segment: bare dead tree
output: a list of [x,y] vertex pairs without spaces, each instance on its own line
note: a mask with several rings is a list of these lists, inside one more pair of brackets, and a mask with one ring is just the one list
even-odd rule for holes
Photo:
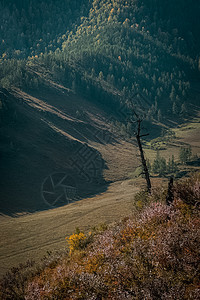
[[141,138],[149,135],[148,133],[146,134],[141,134],[141,124],[143,120],[139,116],[136,112],[133,106],[132,105],[131,109],[133,113],[133,114],[136,118],[136,121],[134,122],[130,121],[133,123],[137,123],[137,129],[135,133],[136,138],[138,146],[140,153],[141,160],[143,169],[142,175],[143,173],[145,176],[147,186],[147,190],[150,195],[151,193],[151,184],[149,172],[146,161],[144,154],[144,153],[142,145]]
[[174,198],[174,194],[173,181],[173,177],[170,177],[170,179],[168,185],[168,190],[166,198],[166,203],[169,207],[173,202]]
[[141,160],[143,168],[143,174],[145,175],[145,179],[146,179],[148,193],[151,194],[151,183],[148,168],[146,162],[146,160],[144,154],[143,147],[142,149],[141,137],[147,136],[150,134],[145,134],[141,135],[141,124],[142,120],[138,118],[137,121],[137,130],[136,135],[137,143],[139,148]]

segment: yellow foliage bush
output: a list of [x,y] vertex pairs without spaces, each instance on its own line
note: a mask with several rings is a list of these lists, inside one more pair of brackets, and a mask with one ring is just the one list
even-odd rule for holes
[[84,242],[86,238],[86,235],[82,232],[78,233],[77,233],[70,235],[72,236],[66,237],[66,239],[69,245],[70,254],[72,254],[74,251],[84,248],[85,243]]
[[89,257],[87,261],[86,259],[85,270],[89,273],[93,273],[97,272],[98,269],[103,266],[104,262],[104,255],[101,253],[98,254],[92,257]]

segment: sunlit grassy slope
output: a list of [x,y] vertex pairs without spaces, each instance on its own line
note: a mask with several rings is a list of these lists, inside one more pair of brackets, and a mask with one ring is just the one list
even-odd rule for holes
[[[15,89],[14,98],[7,99],[8,105],[14,105],[14,112],[15,118],[5,122],[1,128],[2,139],[1,152],[4,156],[2,168],[1,211],[2,215],[0,225],[1,238],[0,249],[1,274],[5,272],[8,268],[31,257],[36,259],[43,256],[47,250],[59,249],[64,246],[64,238],[66,233],[70,234],[77,226],[86,228],[100,222],[111,222],[130,211],[132,190],[138,190],[139,185],[127,190],[121,182],[128,178],[128,174],[137,166],[136,145],[116,138],[109,130],[109,116],[100,109],[83,99],[79,98],[68,90],[60,86],[56,86],[56,88],[29,94]],[[90,149],[95,149],[95,157],[100,158],[104,164],[97,175],[98,179],[105,178],[99,183],[91,182],[77,179],[78,194],[79,198],[89,198],[73,204],[55,209],[51,209],[44,201],[41,196],[41,186],[44,178],[53,172],[65,171],[74,177],[73,168],[69,168],[71,160],[77,157],[76,150],[85,145],[87,143]],[[107,182],[119,182],[108,188]],[[110,138],[107,142],[104,137],[108,134]],[[33,211],[45,211],[31,214]],[[102,192],[96,198],[94,195]],[[119,193],[119,199],[115,196]],[[8,165],[10,168],[8,173]]]
[[1,275],[10,267],[20,262],[24,262],[29,258],[33,258],[37,259],[42,257],[47,251],[63,249],[66,245],[65,236],[70,234],[74,231],[76,227],[86,230],[93,226],[97,225],[104,222],[109,223],[131,213],[133,197],[134,193],[139,190],[140,180],[137,185],[130,181],[113,183],[106,192],[92,198],[88,198],[66,206],[50,210],[23,216],[17,218],[1,217],[1,222],[0,229],[1,233],[0,252]]
[[[21,262],[25,262],[29,258],[39,259],[48,251],[63,249],[66,247],[65,236],[70,234],[78,227],[87,231],[91,227],[101,223],[111,223],[118,220],[122,217],[132,213],[134,195],[145,183],[143,179],[128,179],[130,173],[134,171],[139,164],[137,149],[134,145],[127,142],[118,140],[114,143],[105,145],[92,142],[91,144],[99,150],[107,164],[107,168],[104,171],[104,178],[113,182],[107,190],[96,196],[84,199],[66,206],[26,215],[22,215],[15,218],[7,216],[1,216],[1,246],[0,254],[1,274],[5,273],[8,268]],[[176,135],[176,139],[172,141],[167,145],[165,150],[160,150],[161,154],[167,158],[169,155],[174,154],[177,160],[179,149],[179,143],[187,144],[191,142],[191,137],[196,137],[196,140],[192,139],[192,149],[194,153],[200,154],[200,146],[198,138],[199,128],[199,123],[198,119],[194,119],[190,124],[183,125],[175,129]],[[156,151],[145,149],[146,155],[151,158],[155,157]],[[154,178],[153,185],[159,185],[159,179]]]
[[[200,174],[197,172],[188,178],[177,181],[174,186],[174,198],[173,205],[166,205],[166,190],[161,182],[157,182],[158,188],[152,190],[152,194],[141,192],[136,195],[135,202],[132,206],[134,213],[126,212],[126,217],[110,225],[101,225],[91,229],[87,233],[87,227],[82,227],[66,238],[67,249],[62,253],[60,252],[55,255],[47,255],[41,264],[28,263],[12,269],[0,282],[0,293],[2,300],[13,299],[42,299],[114,299],[134,299],[142,300],[146,298],[153,299],[187,299],[195,300],[199,299],[199,254],[200,232],[199,224]],[[111,212],[117,219],[118,213],[116,202],[122,206],[122,200],[129,207],[129,203],[122,198],[128,199],[127,190],[131,190],[131,196],[136,190],[133,185],[129,188],[130,182],[125,181],[118,185],[113,185],[114,193],[118,192],[122,196],[118,197],[111,197],[113,189],[110,189],[110,198],[100,196],[93,200],[91,223],[96,223],[93,218],[103,213],[107,220]],[[79,218],[85,223],[84,214],[88,208],[88,199],[81,203],[85,205]],[[57,226],[62,223],[54,217]],[[102,204],[106,208],[108,212],[102,211]],[[120,207],[120,218],[124,215]],[[91,218],[91,214],[87,214],[87,219]],[[47,237],[42,238],[48,243]],[[105,198],[110,201],[105,203]],[[137,185],[142,184],[138,180]],[[79,207],[76,213],[80,213]],[[63,214],[62,219],[67,215]]]
[[[113,133],[109,114],[93,104],[77,96],[67,89],[53,82],[49,82],[51,88],[30,94],[15,89],[15,108],[17,113],[16,120],[1,128],[4,139],[1,145],[1,151],[8,152],[11,156],[5,156],[4,164],[12,166],[12,172],[8,172],[12,179],[12,185],[8,182],[2,186],[2,191],[8,189],[8,195],[12,195],[7,204],[6,195],[1,200],[1,205],[8,207],[8,213],[0,216],[0,230],[1,234],[0,249],[0,256],[1,274],[5,273],[8,268],[21,262],[25,262],[28,258],[39,259],[49,250],[57,250],[65,247],[65,236],[71,234],[77,226],[86,230],[93,226],[103,222],[110,223],[118,220],[122,217],[131,213],[134,195],[145,183],[144,179],[133,176],[134,172],[140,164],[139,155],[135,139],[123,138],[119,133]],[[42,180],[53,171],[68,169],[68,165],[77,145],[83,145],[88,144],[90,148],[95,150],[104,162],[100,175],[103,180],[99,186],[89,182],[81,185],[81,200],[72,204],[53,209],[49,209],[43,201],[40,192]],[[200,155],[200,143],[199,139],[200,133],[198,107],[196,107],[196,117],[190,120],[186,120],[184,124],[175,123],[172,129],[175,133],[175,137],[168,142],[160,142],[160,155],[167,159],[173,154],[178,161],[179,150],[181,146],[191,145],[193,154]],[[145,154],[152,162],[156,154],[156,150],[151,149],[148,142],[143,141]],[[180,166],[181,169],[188,171],[199,168],[196,166]],[[159,185],[161,179],[153,178],[153,185]],[[32,179],[31,184],[23,184],[27,181],[26,174]],[[9,214],[9,207],[19,208],[11,212],[19,214]],[[74,148],[69,147],[69,141],[73,141]],[[22,198],[19,191],[26,191],[27,197],[22,193]],[[12,192],[15,183],[17,193]],[[29,210],[30,206],[35,213],[30,214]],[[6,176],[1,179],[6,181],[10,178]],[[22,128],[25,120],[26,126]],[[17,156],[13,155],[15,149]],[[36,212],[44,209],[48,210]]]

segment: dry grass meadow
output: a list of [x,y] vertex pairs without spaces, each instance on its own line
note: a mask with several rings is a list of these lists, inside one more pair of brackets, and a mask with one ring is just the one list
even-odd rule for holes
[[[49,251],[64,250],[66,246],[65,237],[73,233],[77,227],[83,230],[87,231],[92,227],[104,223],[110,224],[118,220],[124,216],[130,215],[133,210],[134,195],[138,192],[145,183],[144,179],[140,178],[134,178],[130,176],[140,164],[136,144],[118,139],[115,142],[103,144],[87,138],[91,147],[96,148],[101,154],[106,163],[107,167],[104,171],[103,177],[110,182],[106,190],[98,194],[64,206],[53,209],[45,210],[33,213],[22,213],[15,216],[3,215],[0,216],[0,232],[1,236],[0,245],[0,275],[2,275],[11,267],[25,262],[29,259],[39,260]],[[180,146],[190,144],[192,147],[193,154],[200,154],[200,122],[198,116],[188,124],[183,124],[174,129],[176,138],[165,145],[165,149],[160,151],[161,155],[168,159],[173,153],[177,161]],[[156,154],[156,151],[146,147],[145,150],[146,155],[152,162]],[[167,185],[167,179],[152,178],[152,182],[154,186],[160,186],[161,182]],[[41,105],[36,98],[31,98],[30,104],[36,106]],[[100,123],[99,115],[99,111],[96,111],[95,120],[95,124]],[[53,102],[52,97],[47,109],[52,109]],[[74,135],[72,130],[68,133],[68,137]],[[58,114],[58,109],[54,109],[53,113]],[[61,100],[59,110],[63,109]],[[77,124],[77,131],[80,124]],[[68,113],[73,115],[73,111]],[[65,113],[64,118],[68,118]],[[101,126],[105,126],[102,122]],[[27,97],[27,95],[22,96]]]

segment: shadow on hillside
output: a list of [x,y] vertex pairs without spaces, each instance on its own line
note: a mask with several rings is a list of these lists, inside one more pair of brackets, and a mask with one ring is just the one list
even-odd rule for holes
[[188,166],[199,167],[200,167],[200,158],[197,158],[193,160],[188,162],[187,163]]
[[[109,130],[107,122],[111,115],[105,113],[105,109],[103,112],[104,115],[101,115],[102,111],[99,104],[98,106],[86,100],[75,94],[68,92],[67,94],[62,91],[57,91],[54,89],[44,88],[39,91],[41,92],[32,91],[29,94],[33,96],[36,106],[38,100],[44,105],[45,111],[40,111],[40,115],[48,120],[50,125],[52,124],[56,126],[61,132],[66,130],[74,138],[84,143],[91,142],[95,142],[101,144],[112,144],[117,142],[117,140],[113,134]],[[47,103],[49,107],[45,107]]]
[[[45,155],[33,154],[30,149],[26,152],[12,153],[1,153],[1,171],[2,177],[0,185],[1,193],[0,213],[11,216],[22,213],[32,213],[38,211],[50,209],[66,205],[86,197],[90,197],[107,190],[107,184],[103,178],[103,170],[106,166],[100,154],[96,152],[94,156],[83,160],[77,155],[76,151],[72,154],[66,151],[66,161],[56,161]],[[53,150],[58,151],[58,149]]]
[[[30,213],[62,206],[92,195],[100,193],[107,189],[107,184],[103,178],[103,171],[106,167],[104,160],[99,152],[86,144],[70,138],[61,132],[56,130],[47,123],[51,120],[46,118],[47,122],[44,122],[43,117],[40,112],[26,104],[22,104],[19,100],[15,98],[3,91],[0,96],[3,103],[3,109],[0,113],[0,157],[1,173],[0,188],[1,192],[0,213],[11,216],[15,216],[22,213]],[[52,121],[53,126],[59,126],[57,118]],[[65,132],[68,132],[68,123],[65,122]],[[64,122],[62,119],[63,127],[64,131]]]

